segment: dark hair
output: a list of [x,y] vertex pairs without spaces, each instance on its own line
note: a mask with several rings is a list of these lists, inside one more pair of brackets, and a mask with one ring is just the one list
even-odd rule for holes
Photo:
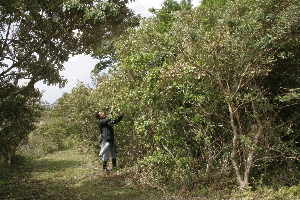
[[95,114],[95,115],[98,120],[100,116],[99,113],[100,111],[97,111]]

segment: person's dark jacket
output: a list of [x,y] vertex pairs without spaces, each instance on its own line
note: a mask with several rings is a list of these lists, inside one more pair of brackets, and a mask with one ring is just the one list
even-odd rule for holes
[[114,142],[114,135],[113,124],[115,124],[121,121],[123,117],[123,115],[119,115],[115,120],[111,120],[104,118],[99,120],[98,123],[99,129],[100,127],[101,134],[99,140],[100,138],[100,141]]

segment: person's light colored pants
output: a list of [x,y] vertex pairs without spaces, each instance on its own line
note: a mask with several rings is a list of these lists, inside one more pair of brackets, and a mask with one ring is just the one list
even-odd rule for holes
[[117,149],[115,143],[113,142],[102,141],[101,145],[101,149],[104,148],[104,147],[108,142],[109,144],[108,148],[103,152],[103,154],[102,161],[107,162],[110,156],[111,156],[112,159],[116,159],[117,153]]

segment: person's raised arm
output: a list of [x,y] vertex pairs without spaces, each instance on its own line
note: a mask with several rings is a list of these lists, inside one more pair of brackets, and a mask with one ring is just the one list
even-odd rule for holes
[[115,124],[121,121],[123,117],[123,113],[121,113],[116,119],[112,121],[112,124]]

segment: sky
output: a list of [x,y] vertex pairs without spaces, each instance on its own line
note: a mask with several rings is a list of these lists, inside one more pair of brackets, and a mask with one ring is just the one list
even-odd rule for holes
[[[55,102],[59,98],[61,97],[63,93],[70,93],[72,89],[76,86],[78,82],[82,82],[91,86],[91,77],[90,73],[94,68],[94,67],[98,62],[100,60],[94,59],[88,55],[76,55],[78,56],[71,57],[68,62],[64,63],[64,70],[60,72],[60,75],[67,79],[68,81],[65,87],[61,89],[57,86],[48,86],[41,81],[41,82],[36,83],[35,87],[40,89],[43,93],[42,100],[47,102],[51,104]],[[148,1],[144,0],[137,0],[134,2],[129,4],[128,7],[132,9],[136,13],[134,14],[139,14],[143,17],[149,17],[153,14],[149,12],[148,9],[153,7],[156,8],[161,8],[163,0],[152,0]],[[195,5],[198,5],[199,0],[194,0],[191,2]]]

